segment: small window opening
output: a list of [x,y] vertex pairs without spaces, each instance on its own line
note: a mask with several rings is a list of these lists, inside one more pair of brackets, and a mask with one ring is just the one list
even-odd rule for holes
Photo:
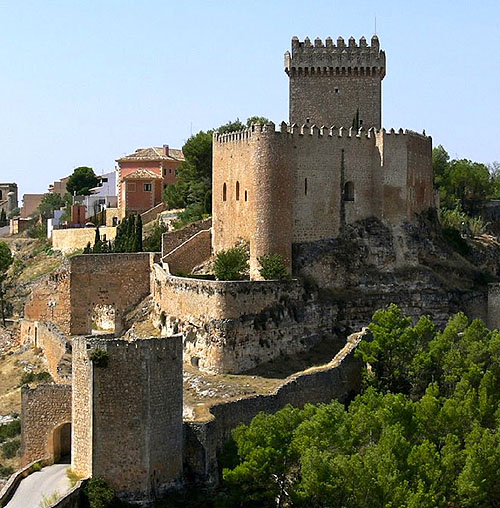
[[238,180],[236,183],[236,200],[239,200],[240,190],[240,185]]
[[339,88],[336,87],[335,89],[335,93],[338,94],[339,94]]
[[227,186],[225,182],[223,185],[223,201],[226,201],[227,197]]
[[306,118],[306,124],[310,123],[310,118]]
[[248,192],[249,191],[245,190],[244,197],[245,202],[249,201],[248,200]]
[[152,190],[152,184],[148,183],[145,183],[144,186],[144,191],[149,192]]
[[308,180],[306,177],[304,180],[304,195],[307,195],[308,191]]
[[353,182],[349,181],[347,182],[346,182],[344,186],[343,197],[344,201],[354,201],[354,186]]

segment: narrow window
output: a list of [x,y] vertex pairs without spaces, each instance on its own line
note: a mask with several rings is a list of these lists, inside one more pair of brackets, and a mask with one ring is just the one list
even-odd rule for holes
[[349,181],[345,183],[343,193],[343,197],[344,201],[354,201],[354,185],[352,181]]
[[308,191],[308,180],[306,177],[304,180],[304,194],[307,195]]
[[335,93],[338,94],[339,94],[339,88],[335,88]]
[[249,201],[248,200],[248,192],[246,189],[244,195],[245,202]]
[[145,183],[144,186],[144,191],[149,192],[152,190],[152,184],[150,183]]
[[236,183],[236,200],[239,200],[240,189],[240,185],[238,180]]
[[227,197],[227,186],[225,182],[223,185],[223,201],[226,201]]

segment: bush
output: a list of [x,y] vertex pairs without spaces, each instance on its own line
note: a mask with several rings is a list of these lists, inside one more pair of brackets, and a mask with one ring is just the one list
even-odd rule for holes
[[17,453],[20,447],[20,439],[14,439],[12,440],[7,442],[2,445],[2,453],[4,457],[4,458],[9,459],[14,457]]
[[9,423],[0,426],[0,442],[3,442],[10,438],[12,438],[20,434],[21,430],[21,423],[19,419],[16,419]]
[[271,253],[262,256],[257,259],[261,267],[259,271],[261,276],[266,280],[280,280],[285,279],[289,277],[289,272],[287,267],[283,258],[280,254],[275,254]]
[[219,251],[214,262],[214,273],[217,280],[242,280],[247,276],[249,268],[249,256],[247,251],[244,246],[236,246],[226,250]]
[[32,467],[32,471],[35,472],[41,471],[42,467],[43,466],[39,463],[41,462],[35,462]]
[[107,351],[97,348],[92,351],[90,355],[90,359],[96,367],[100,368],[104,368],[108,366],[109,358]]
[[90,479],[85,487],[84,491],[89,501],[90,508],[105,508],[109,507],[114,497],[114,491],[107,481],[100,477],[96,477]]
[[51,382],[52,380],[51,375],[47,372],[41,372],[37,373],[31,372],[24,372],[21,377],[20,384],[19,386],[30,383],[37,382]]

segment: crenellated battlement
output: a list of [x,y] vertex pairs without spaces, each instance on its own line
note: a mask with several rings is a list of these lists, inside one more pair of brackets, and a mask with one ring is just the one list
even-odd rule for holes
[[415,136],[425,139],[431,139],[424,133],[420,133],[410,130],[401,128],[397,130],[393,128],[386,130],[385,128],[377,129],[373,127],[367,130],[362,127],[359,129],[330,126],[321,126],[305,124],[300,125],[296,124],[288,124],[285,122],[280,123],[280,129],[276,130],[275,125],[272,121],[266,124],[252,124],[249,128],[239,131],[221,134],[215,131],[213,135],[214,142],[221,144],[244,142],[263,134],[295,136],[301,136],[339,138],[355,138],[359,139],[364,138],[370,139],[379,136]]
[[371,45],[368,45],[367,40],[362,36],[358,44],[352,36],[346,44],[343,38],[339,37],[335,44],[329,36],[324,42],[317,37],[313,44],[307,36],[302,43],[297,37],[292,37],[291,52],[285,52],[285,71],[289,76],[294,75],[322,74],[333,75],[352,75],[379,76],[381,80],[385,76],[386,64],[385,52],[380,50],[379,38],[375,34],[371,40]]

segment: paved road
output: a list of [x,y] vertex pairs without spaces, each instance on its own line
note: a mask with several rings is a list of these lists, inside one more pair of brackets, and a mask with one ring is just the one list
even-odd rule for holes
[[66,470],[70,464],[55,464],[44,468],[41,471],[33,473],[22,480],[12,498],[4,508],[38,508],[44,496],[47,497],[56,491],[61,495],[67,492],[70,488],[70,484],[66,474]]
[[6,227],[0,227],[0,237],[5,236],[9,234],[10,228],[9,226],[4,226]]

